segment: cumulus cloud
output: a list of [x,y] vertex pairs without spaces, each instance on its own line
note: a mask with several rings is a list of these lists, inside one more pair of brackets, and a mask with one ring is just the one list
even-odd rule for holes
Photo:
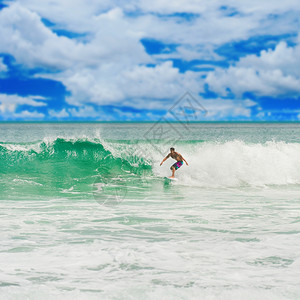
[[57,111],[52,109],[48,110],[49,116],[53,118],[60,119],[66,118],[70,116],[70,115],[65,108],[59,111]]
[[[126,103],[128,98],[130,101],[129,106],[138,107],[142,105],[146,108],[152,106],[152,107],[161,108],[163,104],[158,103],[156,100],[161,99],[168,99],[172,101],[179,96],[186,90],[191,90],[197,93],[202,90],[200,75],[195,72],[180,73],[178,69],[174,67],[171,61],[162,62],[153,67],[147,66],[145,64],[136,62],[136,57],[131,60],[124,55],[120,55],[119,60],[103,60],[90,67],[79,68],[78,66],[71,67],[57,74],[45,74],[40,76],[60,81],[71,91],[71,95],[67,98],[67,102],[72,105],[80,106],[86,103],[91,103],[99,105],[116,104]],[[143,99],[153,100],[154,103],[144,102]]]
[[91,106],[86,105],[75,109],[76,108],[72,108],[67,111],[73,116],[76,117],[92,117],[96,118],[99,117],[99,112],[98,112]]
[[[213,44],[218,45],[241,38],[246,39],[250,36],[264,33],[273,34],[295,31],[295,22],[300,10],[298,0],[289,0],[285,1],[275,0],[267,6],[258,0],[247,0],[243,1],[225,0],[221,3],[217,1],[209,1],[203,2],[196,0],[187,0],[183,2],[179,0],[169,1],[163,0],[117,1],[89,1],[88,6],[84,0],[69,1],[49,0],[44,1],[32,0],[16,1],[42,17],[52,21],[59,27],[77,32],[91,33],[91,41],[97,32],[104,36],[112,31],[115,36],[119,30],[123,33],[128,28],[133,35],[150,37],[180,44],[184,46]],[[103,19],[115,21],[113,23],[107,22],[101,29],[97,26]],[[281,15],[274,23],[274,17]],[[72,10],[72,14],[66,13]]]
[[6,64],[3,62],[3,59],[4,58],[0,57],[0,73],[8,72],[7,71],[8,69]]
[[0,94],[0,112],[4,113],[7,112],[15,112],[16,108],[21,105],[29,105],[35,107],[47,106],[46,105],[46,103],[41,101],[42,100],[46,100],[42,97],[38,96],[23,97],[16,95],[14,95]]
[[193,13],[206,13],[212,11],[214,11],[221,6],[228,9],[229,13],[236,11],[243,13],[270,13],[289,10],[295,7],[299,9],[297,0],[288,0],[284,2],[277,0],[272,1],[272,4],[268,5],[262,5],[262,2],[259,0],[246,0],[242,1],[230,0],[223,0],[222,3],[215,1],[210,1],[188,0],[184,1],[184,6],[181,0],[167,1],[169,0],[143,0],[139,1],[133,1],[134,4],[130,6],[126,6],[131,9],[133,5],[141,10],[145,12],[154,12],[164,14],[170,14],[178,12]]
[[[96,118],[98,113],[94,110],[93,105],[123,105],[143,109],[164,109],[187,90],[197,94],[203,91],[203,83],[208,83],[211,89],[221,95],[226,95],[229,88],[239,99],[246,90],[261,95],[294,95],[299,93],[299,49],[290,47],[283,43],[279,44],[274,51],[266,51],[257,56],[248,56],[226,69],[219,69],[209,73],[206,80],[201,72],[188,71],[181,73],[170,60],[176,58],[183,60],[218,60],[223,58],[216,54],[215,49],[221,45],[258,35],[294,33],[300,10],[298,0],[275,1],[265,6],[258,0],[247,0],[243,1],[225,0],[221,4],[217,1],[185,0],[184,5],[181,0],[168,1],[164,0],[104,1],[91,0],[88,4],[83,0],[44,0],[4,1],[8,6],[0,11],[0,52],[11,54],[18,63],[30,68],[41,68],[47,71],[34,75],[62,82],[68,91],[67,103],[78,108],[49,111],[49,116],[55,118],[64,118],[70,116],[92,116]],[[176,45],[170,53],[151,55],[147,53],[140,40],[144,38],[158,40],[163,43]],[[228,102],[218,102],[225,112],[231,106],[233,115],[248,115],[250,107],[243,103],[237,104],[235,110]],[[78,38],[72,38],[55,33],[60,29],[83,34]],[[0,71],[6,67],[0,59]],[[44,19],[48,20],[48,26],[45,25]]]
[[[114,59],[125,60],[136,63],[148,63],[152,61],[145,53],[143,47],[140,43],[141,34],[130,32],[130,28],[128,28],[128,23],[124,22],[122,11],[118,8],[112,10],[99,16],[95,17],[91,24],[93,27],[93,38],[87,43],[80,42],[64,36],[59,36],[46,27],[37,13],[31,11],[20,4],[16,3],[0,11],[0,33],[2,37],[2,41],[0,45],[0,52],[6,52],[11,54],[16,58],[18,62],[30,67],[52,67],[59,70],[65,70],[71,68],[76,68],[87,67],[92,68],[107,60],[114,61]],[[134,51],[134,55],[130,54]]]
[[[1,37],[0,52],[8,53],[14,56],[18,62],[28,67],[45,67],[59,69],[63,66],[67,68],[70,64],[70,56],[75,45],[76,44],[72,41],[63,37],[57,37],[52,31],[45,27],[37,13],[32,12],[18,4],[13,4],[9,7],[5,8],[0,11],[0,33]],[[66,55],[68,51],[70,55]]]
[[5,120],[29,119],[42,119],[46,116],[44,114],[39,112],[36,110],[32,111],[24,110],[20,112],[17,111],[18,107],[24,105],[28,105],[34,107],[39,107],[47,105],[40,100],[44,100],[44,98],[37,96],[25,97],[21,97],[17,95],[12,95],[0,94],[0,119]]
[[219,69],[208,74],[206,81],[212,90],[224,96],[228,94],[228,89],[240,98],[244,92],[251,92],[259,96],[287,97],[285,96],[298,97],[300,92],[300,44],[294,47],[290,47],[284,42],[280,42],[274,50],[261,51],[260,55],[249,55],[243,58],[233,66],[226,69]]
[[233,100],[225,99],[217,98],[219,99],[203,100],[203,104],[207,110],[207,115],[204,117],[209,120],[228,120],[233,119],[248,120],[251,116],[252,108],[258,104],[253,101],[248,99],[244,100]]
[[[1,11],[0,34],[6,38],[0,46],[0,51],[10,53],[21,63],[30,67],[40,67],[58,69],[59,73],[38,75],[61,81],[72,94],[68,99],[69,104],[80,105],[87,102],[99,104],[107,104],[113,102],[119,102],[129,97],[163,98],[178,94],[180,90],[190,89],[192,76],[195,89],[197,74],[179,74],[178,69],[174,68],[171,62],[161,63],[154,68],[145,66],[149,63],[153,63],[153,59],[146,53],[140,41],[142,35],[132,30],[129,22],[125,20],[121,9],[115,8],[107,12],[95,17],[94,24],[98,30],[95,34],[93,41],[87,44],[81,43],[65,37],[60,37],[55,34],[42,23],[40,17],[34,12],[30,11],[19,4],[14,4]],[[179,88],[175,86],[179,84]]]
[[8,120],[22,120],[26,119],[33,120],[43,120],[45,116],[45,114],[36,111],[31,111],[25,110],[19,113],[6,114],[4,118]]
[[[258,107],[257,103],[249,99],[236,99],[232,100],[228,99],[216,98],[218,99],[206,99],[196,100],[206,109],[206,114],[204,115],[199,114],[196,119],[192,119],[195,121],[199,121],[200,119],[204,121],[227,120],[237,119],[240,120],[249,120],[251,117],[253,107]],[[174,117],[169,112],[165,117],[173,121]]]

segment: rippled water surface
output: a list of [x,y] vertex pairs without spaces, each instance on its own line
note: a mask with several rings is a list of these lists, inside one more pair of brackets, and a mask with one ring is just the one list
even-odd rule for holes
[[[62,124],[0,124],[0,295],[0,299],[300,299],[300,124],[252,124],[194,123],[185,127],[181,124],[127,123]],[[163,177],[170,174],[171,159],[158,166],[171,145],[189,162],[176,172],[177,182],[170,182]]]

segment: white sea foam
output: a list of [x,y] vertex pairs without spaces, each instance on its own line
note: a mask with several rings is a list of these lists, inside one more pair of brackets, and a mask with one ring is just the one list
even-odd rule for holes
[[[283,299],[295,300],[300,298],[299,219],[299,178],[300,144],[288,143],[292,140],[286,133],[291,127],[282,132],[278,129],[277,141],[268,142],[275,134],[271,132],[256,139],[252,136],[261,125],[248,125],[230,132],[231,125],[223,129],[224,137],[219,140],[219,128],[225,125],[209,125],[204,143],[181,142],[168,145],[161,140],[154,145],[137,137],[137,131],[123,125],[120,134],[128,134],[127,141],[122,142],[120,136],[108,136],[107,142],[93,134],[77,135],[83,125],[56,125],[53,135],[38,134],[30,135],[37,127],[32,124],[27,135],[23,125],[18,125],[22,130],[18,135],[22,140],[16,140],[17,148],[29,135],[33,145],[39,145],[44,142],[50,148],[59,136],[71,142],[62,151],[72,148],[71,143],[86,138],[96,144],[101,143],[113,156],[127,160],[134,169],[147,164],[152,166],[142,175],[127,168],[119,179],[118,170],[124,164],[115,164],[116,174],[107,182],[98,176],[102,168],[99,160],[92,160],[84,164],[77,164],[77,159],[66,161],[59,170],[64,170],[90,167],[90,172],[80,174],[73,172],[76,178],[58,177],[62,184],[43,174],[44,169],[37,168],[41,176],[30,176],[22,160],[15,160],[15,152],[11,156],[19,171],[7,164],[0,179],[2,197],[0,203],[1,218],[0,269],[0,299],[16,300],[23,299],[229,299]],[[171,145],[187,159],[190,166],[183,166],[175,173],[181,180],[174,184],[166,183],[158,177],[170,174],[170,165],[174,162],[170,158],[162,167],[158,166]],[[192,138],[202,139],[204,125],[198,124],[191,133]],[[43,187],[32,185],[34,180],[43,182]],[[46,165],[57,162],[46,157]],[[295,141],[300,132],[300,126],[294,134]],[[109,156],[107,167],[115,162]],[[96,152],[101,152],[102,147],[92,147]],[[2,141],[11,142],[11,137],[5,137]],[[246,142],[233,139],[242,136]],[[39,167],[39,160],[31,168]],[[106,130],[113,132],[110,124]],[[83,149],[90,148],[83,142]],[[58,188],[59,193],[50,193]],[[124,195],[120,202],[119,195]]]
[[[181,184],[193,186],[212,187],[226,187],[253,186],[276,185],[300,184],[300,144],[296,143],[274,142],[267,142],[263,144],[249,144],[237,140],[224,143],[187,144],[178,146],[176,150],[182,154],[188,162],[189,166],[185,165],[178,170],[176,174],[180,180]],[[160,168],[158,162],[158,157],[153,163],[154,173],[162,177],[171,171],[168,170],[171,160],[166,161],[164,167]]]
[[16,178],[12,180],[14,181],[12,182],[23,184],[27,184],[25,185],[30,184],[40,186],[42,186],[42,184],[36,182],[31,180],[28,180]]
[[[1,201],[0,206],[2,214],[0,225],[2,229],[0,252],[1,269],[0,278],[0,298],[13,300],[22,298],[35,299],[198,299],[299,299],[300,291],[298,286],[299,270],[299,229],[297,224],[298,192],[289,193],[289,201],[282,200],[286,194],[283,190],[276,193],[270,189],[253,192],[242,191],[235,200],[231,191],[184,189],[185,199],[181,201],[174,199],[180,190],[177,186],[162,193],[152,193],[151,201],[134,199],[112,207],[100,205],[94,201],[72,201],[60,199],[45,201]],[[261,196],[265,199],[267,203],[262,203]]]
[[40,145],[45,145],[50,148],[59,138],[67,142],[88,141],[97,144],[103,144],[105,143],[101,137],[100,130],[98,129],[89,134],[80,133],[78,134],[74,133],[72,134],[68,133],[55,135],[52,134],[46,135],[41,139],[36,140],[32,140],[29,142],[16,143],[12,142],[0,142],[0,146],[10,151],[17,151],[24,152],[33,151],[39,153],[44,149]]

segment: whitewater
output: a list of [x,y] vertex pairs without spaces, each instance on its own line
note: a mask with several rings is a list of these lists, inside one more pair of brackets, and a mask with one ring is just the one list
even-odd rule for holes
[[[300,123],[189,123],[1,123],[0,131],[0,299],[241,299],[300,299],[300,256]],[[163,178],[171,174],[170,167],[174,162],[170,159],[159,166],[171,146],[188,160],[189,166],[183,165],[176,173],[178,181],[170,183]]]

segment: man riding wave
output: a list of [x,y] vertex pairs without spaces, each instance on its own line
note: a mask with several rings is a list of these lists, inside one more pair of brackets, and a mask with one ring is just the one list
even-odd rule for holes
[[160,164],[160,166],[170,157],[176,160],[176,161],[170,168],[172,172],[172,176],[168,177],[171,178],[175,178],[175,171],[180,168],[183,164],[183,160],[185,162],[188,167],[188,164],[181,154],[177,152],[176,153],[174,147],[170,148],[170,152],[163,160]]

